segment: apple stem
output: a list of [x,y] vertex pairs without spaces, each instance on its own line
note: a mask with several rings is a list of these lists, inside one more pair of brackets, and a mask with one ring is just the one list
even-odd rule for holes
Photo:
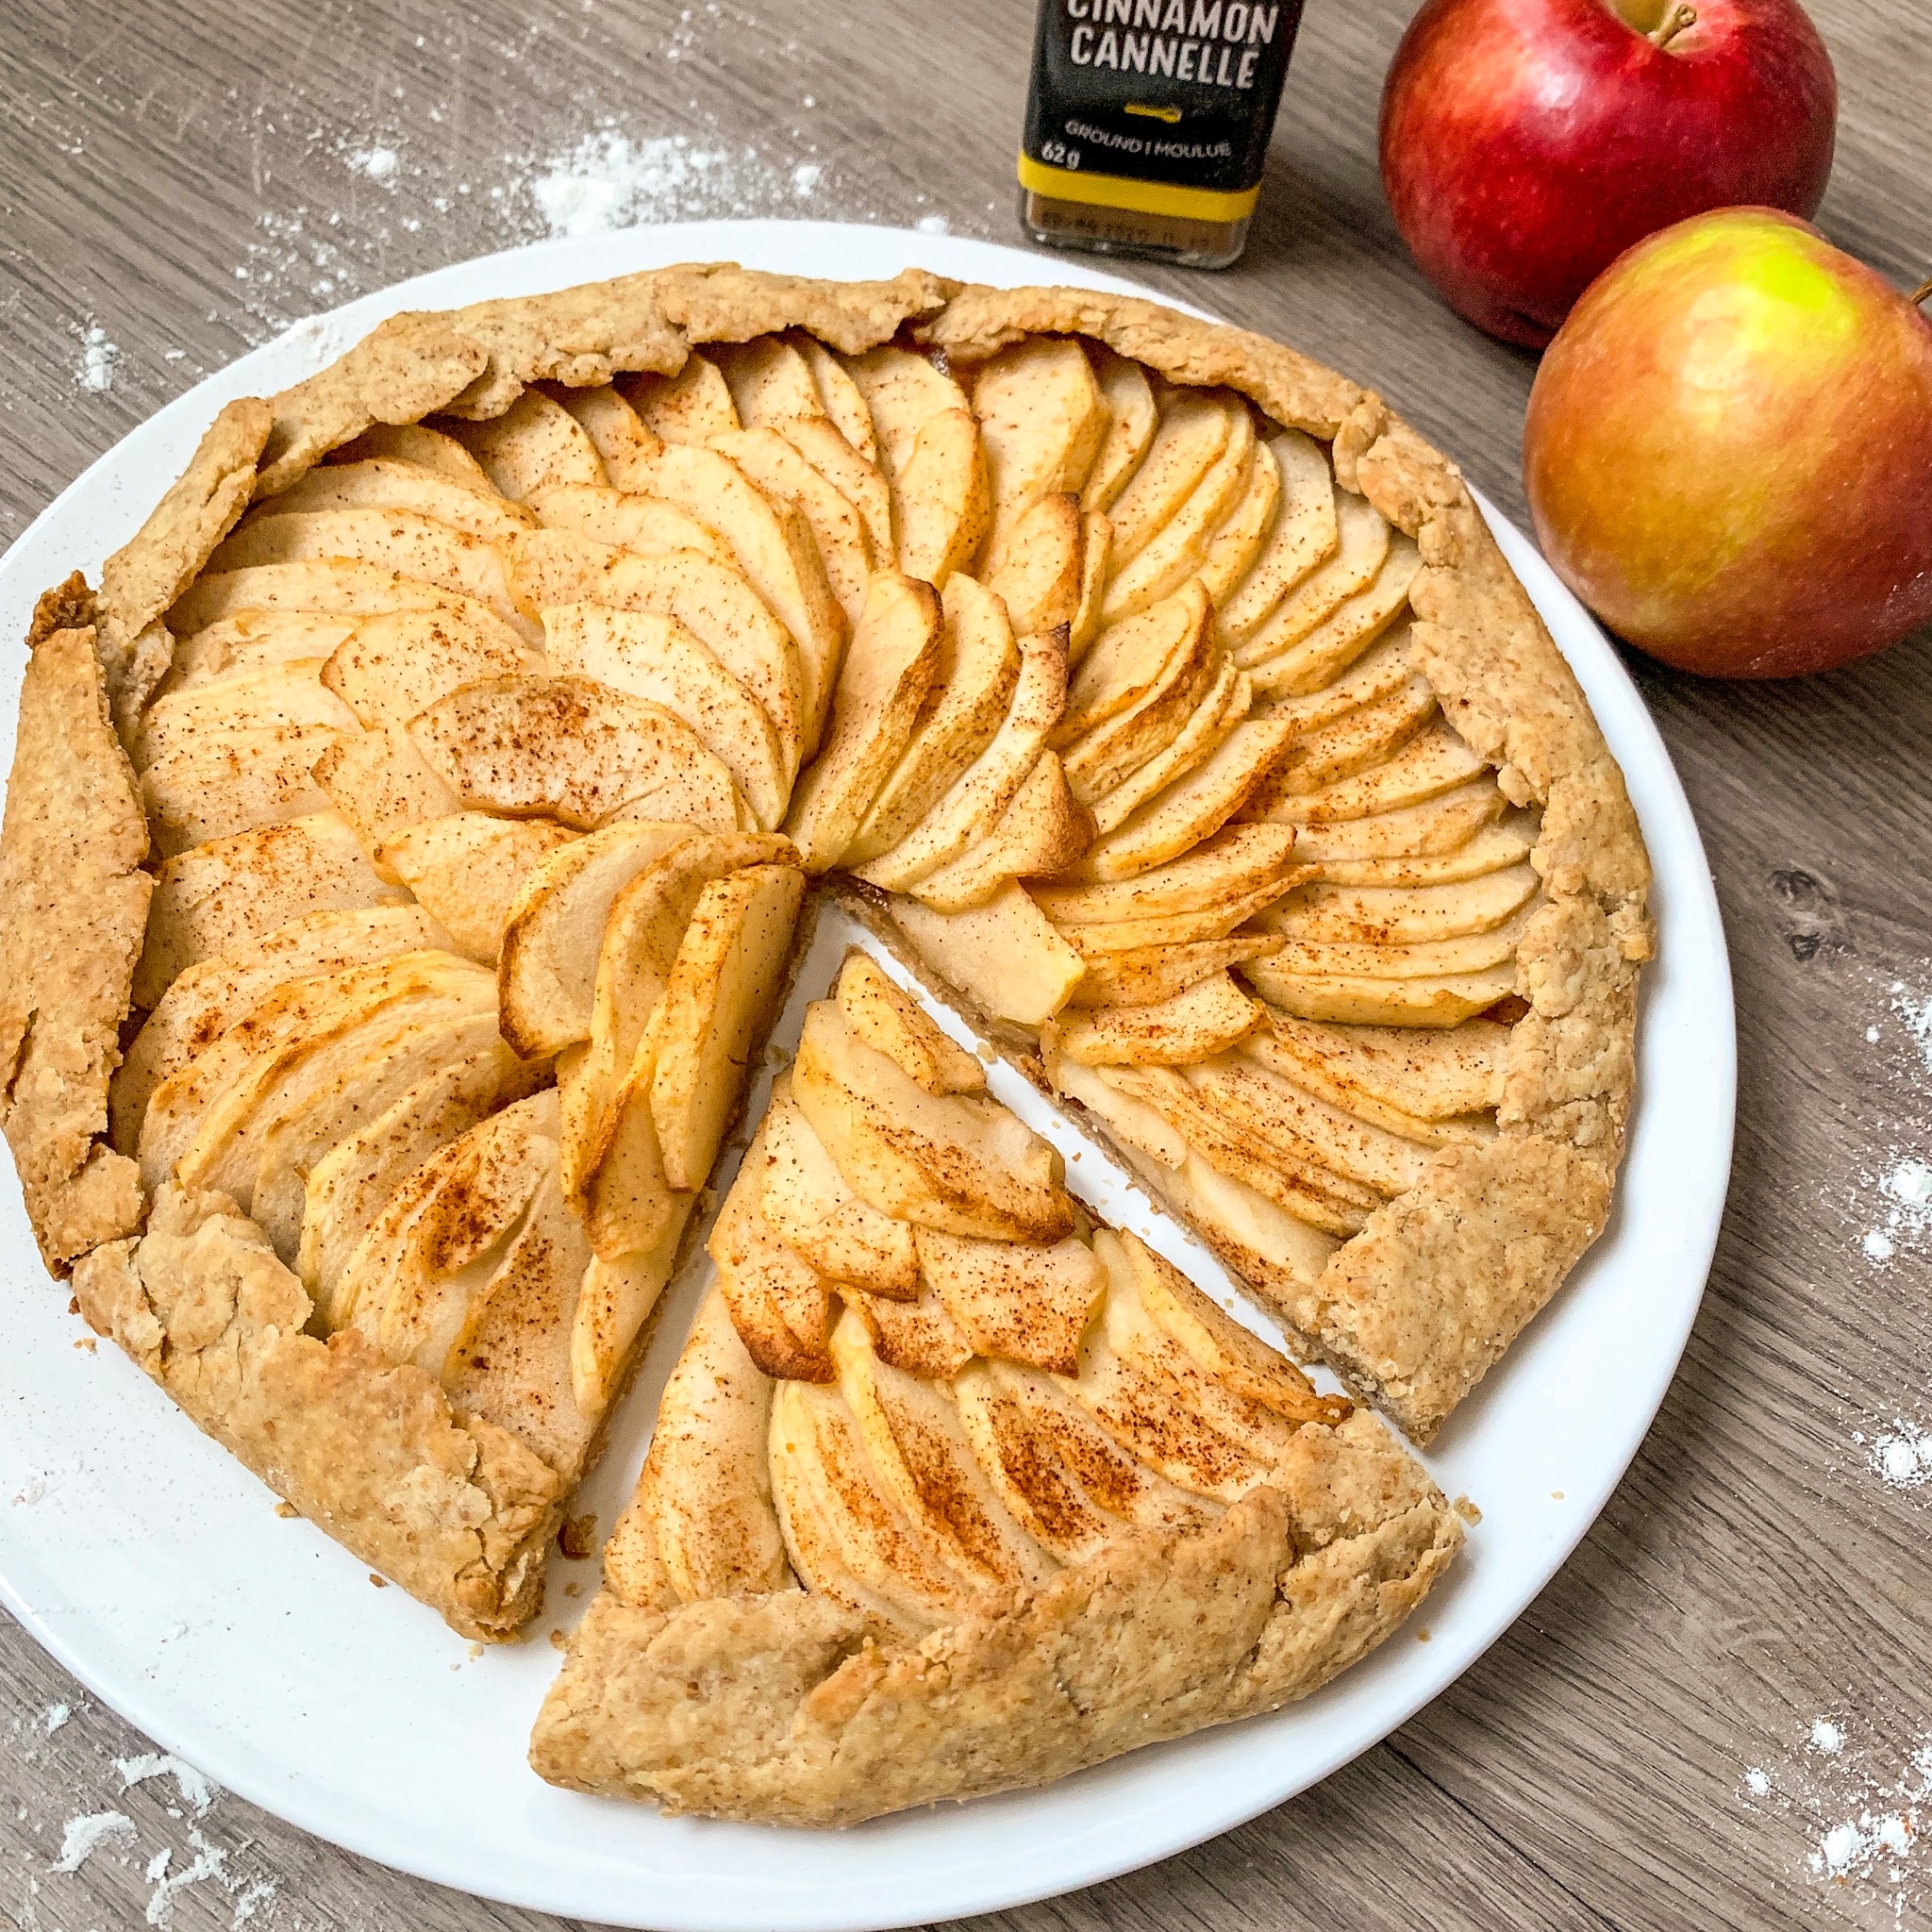
[[1922,304],[1932,294],[1932,279],[1927,279],[1911,295],[1910,300],[1914,306]]
[[1657,28],[1648,36],[1659,49],[1667,48],[1673,40],[1696,23],[1698,17],[1695,7],[1681,3],[1674,6]]

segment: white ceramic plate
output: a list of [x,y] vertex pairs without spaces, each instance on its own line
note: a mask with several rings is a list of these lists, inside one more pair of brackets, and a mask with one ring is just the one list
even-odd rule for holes
[[[1371,1746],[1457,1677],[1527,1606],[1587,1530],[1637,1449],[1673,1373],[1700,1301],[1726,1188],[1734,1102],[1734,1016],[1719,913],[1696,828],[1651,719],[1602,634],[1520,535],[1492,516],[1500,540],[1580,678],[1628,781],[1657,866],[1661,959],[1645,976],[1639,1109],[1611,1227],[1565,1289],[1444,1432],[1427,1461],[1443,1489],[1482,1507],[1465,1554],[1407,1629],[1321,1693],[1286,1711],[1138,1753],[1047,1789],[819,1834],[663,1818],[646,1807],[569,1794],[543,1785],[524,1762],[528,1726],[558,1661],[543,1633],[581,1613],[597,1572],[558,1559],[534,1641],[476,1655],[399,1590],[374,1590],[363,1567],[305,1522],[278,1519],[272,1495],[112,1349],[76,1349],[85,1328],[41,1270],[9,1170],[0,1222],[0,1598],[77,1677],[157,1741],[243,1796],[314,1834],[444,1884],[572,1917],[690,1932],[894,1926],[995,1909],[1107,1878],[1201,1841],[1295,1794]],[[219,403],[306,375],[396,308],[443,307],[694,258],[844,277],[885,276],[913,262],[969,280],[1128,286],[1065,259],[946,237],[818,223],[716,223],[558,242],[456,266],[358,302],[252,354],[158,413],[67,490],[0,561],[1,752],[9,759],[22,639],[36,593],[123,542],[175,475]],[[686,1279],[585,1502],[608,1529],[636,1477],[658,1389],[700,1283]],[[1070,1172],[1104,1212],[1147,1230],[1149,1205],[1091,1152]],[[1226,1280],[1200,1248],[1169,1231],[1159,1241],[1225,1300]],[[793,1006],[819,990],[844,934],[827,924]],[[1037,1124],[1052,1110],[1015,1077],[1001,1093]]]

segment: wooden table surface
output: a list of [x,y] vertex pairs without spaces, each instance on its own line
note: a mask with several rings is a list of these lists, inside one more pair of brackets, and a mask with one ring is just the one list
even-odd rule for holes
[[[1690,794],[1719,883],[1737,983],[1741,1081],[1735,1180],[1710,1290],[1681,1371],[1646,1445],[1589,1540],[1517,1626],[1463,1679],[1382,1746],[1306,1796],[1190,1855],[1082,1894],[987,1921],[1012,1928],[1732,1927],[1932,1925],[1932,1846],[1868,1857],[1860,1840],[1932,1776],[1932,1440],[1915,1466],[1910,1427],[1932,1422],[1931,1216],[1894,1198],[1932,1151],[1931,650],[1924,634],[1868,665],[1803,684],[1718,687],[1634,665]],[[1024,90],[1032,0],[941,8],[930,0],[10,0],[0,42],[0,544],[8,541],[91,460],[163,403],[289,322],[421,271],[541,235],[573,205],[541,187],[628,164],[631,220],[775,213],[936,225],[1013,242],[1011,158]],[[200,1815],[166,1775],[123,1786],[147,1743],[0,1619],[0,1923],[24,1927],[530,1928],[558,1922],[466,1899],[316,1842],[225,1794]],[[1443,309],[1406,259],[1380,198],[1373,154],[1378,83],[1413,0],[1309,0],[1247,258],[1220,277],[1150,272],[1147,280],[1290,341],[1380,390],[1520,521],[1519,433],[1533,358],[1479,338]],[[1814,0],[1844,97],[1837,170],[1821,219],[1830,236],[1909,288],[1932,258],[1932,29],[1921,0]],[[58,1874],[65,1821],[112,1807],[140,1836]]]

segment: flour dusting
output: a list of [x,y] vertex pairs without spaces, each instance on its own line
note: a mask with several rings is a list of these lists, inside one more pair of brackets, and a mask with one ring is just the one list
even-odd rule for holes
[[122,1779],[124,1790],[159,1776],[168,1776],[174,1780],[182,1801],[198,1816],[208,1811],[216,1789],[202,1773],[171,1754],[149,1753],[138,1757],[115,1759],[115,1768]]
[[76,386],[86,391],[101,394],[111,391],[121,350],[98,323],[90,323],[81,335],[82,353],[75,378]]
[[136,1839],[136,1828],[132,1820],[124,1813],[112,1810],[72,1817],[65,1824],[60,1853],[50,1868],[58,1874],[77,1872],[85,1860],[105,1844],[118,1841],[130,1843]]
[[[1919,1070],[1932,1074],[1932,997],[1922,998],[1900,980],[1889,988],[1890,1010],[1909,1045],[1908,1074],[1918,1105],[1896,1142],[1884,1154],[1882,1168],[1863,1176],[1878,1218],[1860,1236],[1860,1250],[1869,1260],[1883,1269],[1905,1254],[1932,1253],[1932,1110],[1924,1107],[1924,1088]],[[1865,1036],[1869,1044],[1883,1044],[1887,1030],[1882,1024],[1868,1027]]]
[[344,157],[350,166],[378,184],[392,182],[399,172],[400,157],[396,149],[387,146],[374,146],[351,152]]
[[64,1702],[51,1705],[43,1711],[41,1722],[42,1732],[51,1736],[70,1721],[72,1714],[71,1707]]
[[582,237],[642,224],[768,211],[787,198],[805,198],[816,192],[824,173],[819,163],[802,163],[783,172],[762,158],[755,148],[705,147],[681,135],[636,139],[608,120],[567,149],[523,165],[521,186],[551,237]]

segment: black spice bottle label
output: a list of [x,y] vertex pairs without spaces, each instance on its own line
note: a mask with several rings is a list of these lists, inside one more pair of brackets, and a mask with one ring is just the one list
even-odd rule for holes
[[[1022,185],[1035,192],[1213,219],[1237,219],[1252,208],[1301,11],[1300,0],[1041,0],[1020,172]],[[1112,192],[1130,183],[1155,185],[1155,193]]]

